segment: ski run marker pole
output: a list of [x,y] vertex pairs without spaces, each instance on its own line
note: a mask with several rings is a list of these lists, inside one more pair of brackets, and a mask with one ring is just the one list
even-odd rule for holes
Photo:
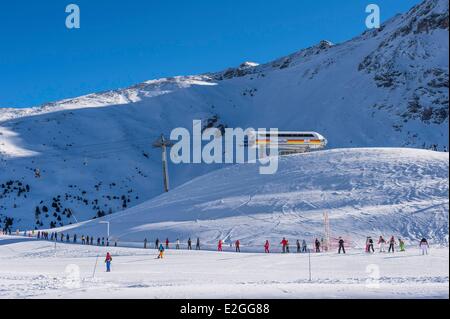
[[308,256],[309,262],[309,281],[313,280],[311,278],[311,249],[308,249],[308,254],[309,252]]
[[93,279],[95,276],[95,274],[98,261],[99,255],[97,255],[94,269],[93,274]]

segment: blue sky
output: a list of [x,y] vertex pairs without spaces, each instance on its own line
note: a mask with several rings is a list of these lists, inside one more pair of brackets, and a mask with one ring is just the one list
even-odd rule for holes
[[[381,7],[381,20],[385,21],[397,13],[405,12],[420,0],[287,0],[272,1],[256,0],[127,0],[31,0],[23,1],[3,0],[0,9],[0,107],[26,107],[84,94],[127,86],[158,77],[193,74],[218,70],[237,65],[244,61],[266,62],[314,44],[323,39],[341,43],[365,30],[366,4],[375,3]],[[81,29],[70,30],[65,27],[65,7],[72,2],[80,6],[81,12]]]

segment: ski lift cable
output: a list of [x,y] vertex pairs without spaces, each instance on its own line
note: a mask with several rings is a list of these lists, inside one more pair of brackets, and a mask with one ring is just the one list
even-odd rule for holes
[[[38,157],[33,157],[32,159],[29,157],[17,159],[13,160],[17,163],[19,161],[33,161],[35,164],[41,161],[45,161],[47,163],[53,163],[57,162],[66,161],[79,160],[80,157],[87,157],[91,158],[94,156],[98,156],[116,153],[130,149],[140,145],[134,145],[132,146],[124,146],[120,148],[98,151],[94,152],[82,153],[69,154],[49,155],[44,158]],[[64,157],[68,155],[70,157]]]
[[[85,160],[87,158],[91,160],[100,159],[100,158],[111,154],[115,154],[122,151],[124,151],[127,149],[121,149],[123,150],[118,150],[112,151],[105,153],[91,154],[88,156],[84,156]],[[80,159],[79,157],[71,158],[65,158],[61,157],[59,158],[54,158],[49,160],[47,159],[43,159],[43,161],[47,164],[51,163],[79,161]],[[40,165],[39,160],[34,160],[34,163],[29,163],[31,169],[31,166],[41,167],[43,165]]]
[[[134,143],[127,145],[110,147],[98,150],[89,150],[86,152],[81,153],[63,154],[54,152],[49,154],[47,153],[44,160],[47,162],[58,162],[64,160],[61,156],[70,156],[85,157],[100,156],[104,154],[110,154],[137,147],[142,146],[148,145],[148,138],[146,143]],[[30,156],[25,158],[16,159],[13,161],[30,161]],[[38,158],[34,158],[34,162],[38,160]],[[65,159],[68,160],[73,160],[71,159]],[[72,159],[76,160],[77,158]]]
[[[80,156],[89,155],[87,156],[94,154],[94,155],[99,154],[113,152],[136,147],[148,145],[147,141],[144,143],[135,143],[127,145],[119,146],[104,148],[105,149],[90,150],[78,153],[70,153],[66,155],[73,156]],[[61,155],[62,154],[57,155],[60,157]]]
[[[100,151],[106,150],[104,151],[106,151],[110,149],[110,148],[115,149],[118,145],[116,144],[129,143],[133,143],[137,145],[141,145],[144,143],[135,143],[138,142],[143,141],[147,141],[151,144],[153,137],[158,137],[156,136],[151,136],[149,137],[137,139],[131,139],[112,141],[100,143],[87,144],[83,145],[73,146],[70,147],[70,150],[75,149],[88,148],[103,145],[105,145],[105,148],[100,147]],[[53,150],[53,151],[46,152],[46,158],[54,156],[59,157],[61,156],[61,153]],[[96,152],[99,150],[97,149],[93,150],[91,150]],[[77,156],[77,153],[73,154]]]
[[99,153],[95,153],[97,152],[86,154],[87,153],[80,154],[83,156],[87,158],[97,158],[106,155],[114,154],[119,152],[135,148],[140,146],[142,145],[132,145],[124,147],[123,147],[119,149],[115,149],[106,151]]
[[77,149],[82,148],[93,147],[101,145],[113,145],[125,143],[141,141],[147,140],[151,140],[151,137],[145,137],[147,138],[133,139],[128,139],[111,141],[99,143],[88,144],[80,145],[70,146],[70,149]]
[[[64,161],[77,161],[81,158],[86,158],[93,159],[101,157],[106,155],[115,154],[124,151],[132,149],[137,146],[140,146],[138,145],[132,145],[128,146],[125,146],[120,148],[112,149],[107,151],[86,153],[76,154],[65,155],[57,157],[52,157],[54,158],[49,160],[47,159],[41,159],[43,160],[47,163],[54,163]],[[72,156],[70,157],[63,157],[65,156]]]
[[[98,145],[104,145],[103,147],[99,147],[95,149],[89,150],[89,149],[86,151],[106,151],[110,149],[114,149],[122,146],[120,145],[121,144],[125,143],[144,144],[144,142],[140,143],[135,143],[142,141],[147,141],[149,144],[151,140],[150,138],[146,138],[144,139],[124,140],[116,142],[104,143],[99,143]],[[79,150],[83,148],[88,149],[86,148],[96,147],[97,145],[98,144],[87,144],[89,145],[84,145],[76,146],[65,149],[67,151],[71,151],[72,149]],[[61,156],[61,151],[56,151],[52,150],[54,151],[46,152],[46,156],[48,157],[53,156],[57,156],[57,157]],[[77,154],[81,154],[79,153],[75,153],[75,155]],[[123,146],[127,146],[128,145],[123,145]]]

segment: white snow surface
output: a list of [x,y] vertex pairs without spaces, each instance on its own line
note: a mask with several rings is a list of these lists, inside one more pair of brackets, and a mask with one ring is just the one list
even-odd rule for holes
[[[156,299],[185,298],[387,298],[449,298],[449,249],[431,247],[429,255],[422,256],[416,245],[407,248],[406,252],[391,254],[377,252],[371,255],[356,250],[340,256],[335,252],[311,254],[311,281],[309,281],[308,254],[267,254],[176,250],[168,249],[164,259],[156,259],[156,250],[150,249],[122,248],[87,246],[40,241],[24,238],[0,235],[0,298],[50,298],[59,299],[82,298],[92,299],[101,298],[152,298]],[[112,273],[105,272],[104,259],[107,250],[112,253]],[[94,275],[97,256],[98,264]]]
[[345,237],[349,246],[363,247],[367,235],[376,238],[380,235],[400,237],[412,243],[424,237],[437,244],[448,244],[449,212],[448,153],[402,148],[363,148],[359,149],[337,149],[280,157],[278,172],[272,175],[260,175],[257,164],[239,164],[215,171],[197,178],[169,192],[133,208],[97,219],[53,230],[67,234],[105,236],[106,228],[105,221],[109,221],[112,240],[128,246],[132,242],[141,244],[146,237],[150,242],[158,238],[163,241],[168,237],[170,241],[200,238],[207,247],[214,249],[219,239],[229,243],[239,239],[245,251],[260,251],[266,239],[275,242],[286,236],[289,240],[305,239],[309,242],[324,236],[324,212],[328,212],[333,242],[340,236]]

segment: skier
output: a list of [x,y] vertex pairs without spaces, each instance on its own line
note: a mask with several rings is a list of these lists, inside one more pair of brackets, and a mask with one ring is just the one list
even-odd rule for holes
[[64,236],[62,232],[60,236],[60,241],[63,242],[64,240]]
[[166,247],[164,248],[169,249],[169,240],[170,239],[166,238],[165,245]]
[[316,251],[315,249],[316,253],[320,253],[320,242],[316,237],[315,241],[315,245]]
[[303,238],[302,243],[302,252],[306,253],[307,251],[307,244],[305,240]]
[[286,249],[287,241],[284,236],[282,240],[280,243],[282,246],[282,253],[286,253]]
[[394,236],[391,236],[391,237],[389,241],[389,246],[388,253],[392,252],[391,251],[391,249],[393,254],[395,252],[394,247],[394,246],[396,243]]
[[240,241],[238,240],[236,240],[235,245],[236,252],[240,252]]
[[264,245],[265,251],[265,253],[270,253],[269,249],[270,247],[269,241],[267,239]]
[[105,246],[105,239],[106,238],[102,237],[101,245],[104,246]]
[[148,248],[147,247],[147,238],[145,238],[144,241],[144,249]]
[[428,255],[429,244],[428,243],[427,239],[423,238],[422,238],[420,242],[419,247],[421,248],[422,254],[423,255]]
[[90,237],[88,236],[86,236],[86,244],[89,245],[90,241]]
[[385,239],[381,236],[380,236],[378,241],[379,249],[380,254],[381,252],[385,252],[385,243],[386,243]]
[[100,237],[98,237],[97,240],[97,246],[100,246]]
[[70,241],[70,237],[69,234],[66,234],[66,242],[69,242]]
[[344,245],[344,241],[341,236],[340,238],[339,236],[339,248],[338,252],[340,255],[341,251],[342,250],[344,254],[346,253],[345,250]]
[[177,237],[176,244],[176,248],[177,250],[180,249],[180,242],[178,238]]
[[163,257],[164,253],[164,247],[162,243],[159,245],[158,252],[159,250],[159,254],[157,258],[160,259],[162,259],[164,256]]
[[191,238],[189,238],[187,244],[188,242],[188,250],[191,250],[192,248],[192,243]]
[[73,242],[76,243],[77,241],[77,236],[78,235],[74,234]]
[[368,237],[367,246],[367,252],[370,253],[371,251],[374,252],[373,241],[374,240],[370,237]]
[[196,246],[196,250],[200,250],[200,240],[197,236]]
[[300,253],[301,249],[300,241],[297,239],[296,243],[297,249],[297,253]]
[[109,252],[108,251],[105,259],[106,267],[106,271],[109,272],[110,272],[111,268],[112,257],[111,256]]
[[289,250],[289,243],[287,239],[286,242],[286,253],[287,253],[291,252]]
[[222,247],[223,243],[221,239],[220,239],[218,243],[218,251],[222,251]]
[[84,235],[82,235],[81,240],[81,241],[84,246],[85,242],[85,238]]
[[157,238],[155,242],[155,248],[158,249],[159,249],[159,239]]
[[400,237],[399,239],[399,243],[400,251],[403,252],[405,251],[405,243]]
[[93,240],[94,240],[93,236],[91,236],[90,241],[90,245],[93,245]]

